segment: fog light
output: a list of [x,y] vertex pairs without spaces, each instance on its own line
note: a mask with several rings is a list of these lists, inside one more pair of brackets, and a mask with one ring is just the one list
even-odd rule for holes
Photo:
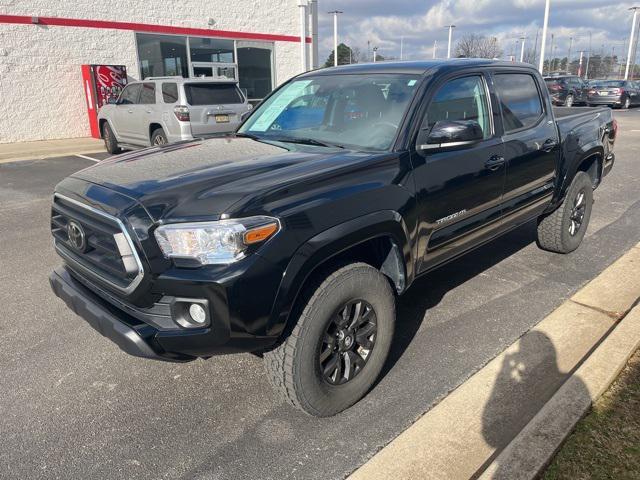
[[205,324],[207,317],[206,312],[203,307],[199,304],[194,303],[189,306],[189,314],[195,323],[200,324]]

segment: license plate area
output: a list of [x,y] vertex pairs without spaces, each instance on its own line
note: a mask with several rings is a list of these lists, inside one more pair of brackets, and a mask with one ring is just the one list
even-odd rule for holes
[[599,95],[604,96],[608,96],[609,94],[609,92],[607,91],[599,91],[599,93],[598,91]]
[[218,123],[229,123],[230,119],[228,114],[216,114],[214,117],[215,122]]

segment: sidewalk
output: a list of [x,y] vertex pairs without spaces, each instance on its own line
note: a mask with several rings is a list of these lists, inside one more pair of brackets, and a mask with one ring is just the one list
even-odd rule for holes
[[48,158],[79,154],[86,154],[104,152],[105,148],[102,140],[96,139],[89,137],[80,138],[14,143],[0,144],[0,163],[4,163],[16,161]]
[[503,352],[445,398],[350,476],[350,480],[373,479],[466,479],[479,477],[483,479],[534,479],[546,465],[562,442],[594,401],[609,387],[640,343],[640,306],[634,307],[640,297],[640,278],[637,273],[640,262],[640,244],[638,244]]

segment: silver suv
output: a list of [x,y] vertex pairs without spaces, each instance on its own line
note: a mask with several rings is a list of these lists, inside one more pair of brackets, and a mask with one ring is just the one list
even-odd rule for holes
[[140,146],[161,145],[172,142],[234,131],[252,108],[234,80],[225,80],[198,78],[168,77],[149,77],[142,81],[131,82],[123,90],[117,100],[103,106],[99,111],[98,118],[101,133],[109,153],[117,153],[121,146]]

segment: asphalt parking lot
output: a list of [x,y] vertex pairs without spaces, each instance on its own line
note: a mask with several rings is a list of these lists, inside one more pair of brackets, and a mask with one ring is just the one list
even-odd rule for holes
[[0,164],[0,303],[4,313],[0,318],[0,382],[3,388],[0,397],[0,478],[161,478],[236,479],[341,478],[350,473],[426,411],[553,310],[570,295],[640,240],[640,165],[637,155],[640,145],[640,109],[616,112],[621,132],[616,146],[617,160],[613,171],[599,188],[587,236],[580,250],[564,257],[539,250],[534,243],[534,225],[528,225],[419,280],[399,302],[399,331],[383,377],[363,402],[329,420],[311,418],[287,406],[272,391],[263,372],[260,359],[249,354],[220,357],[184,364],[159,363],[127,356],[74,315],[50,291],[47,276],[60,261],[53,251],[49,228],[50,195],[56,182],[93,162],[78,156]]

